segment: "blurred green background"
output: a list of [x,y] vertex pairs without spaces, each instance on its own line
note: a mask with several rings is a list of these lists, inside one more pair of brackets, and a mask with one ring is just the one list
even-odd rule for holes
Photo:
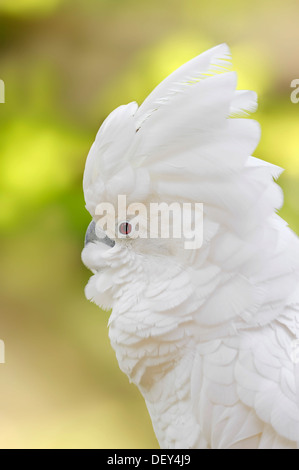
[[290,81],[299,77],[298,1],[253,0],[249,2],[193,0],[176,1],[106,0],[0,0],[0,77],[5,83],[6,104],[0,104],[0,181],[1,189],[0,226],[1,232],[0,255],[0,336],[6,345],[6,364],[0,364],[0,448],[123,448],[158,447],[145,406],[137,390],[120,371],[108,340],[107,324],[108,316],[84,298],[84,287],[90,274],[81,263],[80,254],[89,216],[85,210],[81,184],[86,156],[100,123],[116,106],[135,100],[140,103],[158,82],[182,63],[210,47],[226,41],[232,49],[234,67],[239,73],[239,88],[255,89],[259,95],[259,109],[255,116],[262,125],[262,139],[254,155],[286,168],[279,181],[285,192],[285,205],[281,212],[292,228],[299,232],[299,171],[298,142],[299,106],[290,101]]

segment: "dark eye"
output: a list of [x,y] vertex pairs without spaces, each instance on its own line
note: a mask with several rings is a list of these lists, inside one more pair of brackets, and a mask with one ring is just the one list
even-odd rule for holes
[[132,231],[132,225],[128,222],[123,222],[119,224],[119,232],[120,234],[126,236],[124,235],[129,235]]

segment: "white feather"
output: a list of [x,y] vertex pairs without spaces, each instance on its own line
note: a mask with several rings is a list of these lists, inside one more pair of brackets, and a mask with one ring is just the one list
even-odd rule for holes
[[104,122],[88,155],[84,177],[84,191],[87,208],[94,219],[97,204],[108,201],[115,204],[119,194],[125,194],[129,202],[144,202],[147,206],[152,202],[201,202],[204,206],[204,223],[203,246],[195,252],[184,251],[183,240],[116,240],[113,249],[96,241],[87,245],[83,252],[83,262],[95,272],[86,288],[87,297],[107,309],[112,308],[109,324],[109,336],[121,368],[139,388],[145,399],[161,447],[176,448],[295,448],[299,445],[299,374],[292,355],[294,343],[299,337],[299,240],[276,214],[284,199],[281,190],[274,180],[280,175],[282,169],[251,156],[260,139],[260,129],[257,123],[245,116],[256,109],[256,96],[254,92],[236,90],[237,75],[229,70],[229,48],[225,45],[220,45],[202,54],[181,67],[161,83],[139,107],[134,103],[117,108]]

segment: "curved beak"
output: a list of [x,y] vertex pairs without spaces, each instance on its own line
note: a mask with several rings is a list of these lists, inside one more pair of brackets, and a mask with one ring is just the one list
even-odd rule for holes
[[88,227],[86,231],[84,243],[84,246],[91,242],[101,242],[109,246],[109,247],[113,247],[115,245],[115,241],[110,239],[106,234],[104,237],[98,237],[96,233],[96,225],[95,221],[92,220]]

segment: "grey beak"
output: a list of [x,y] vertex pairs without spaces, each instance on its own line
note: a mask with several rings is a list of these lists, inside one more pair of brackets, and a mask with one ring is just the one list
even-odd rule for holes
[[92,242],[100,242],[104,243],[110,247],[112,247],[115,245],[115,241],[110,239],[108,236],[106,236],[102,238],[97,237],[95,229],[96,225],[95,221],[91,221],[86,231],[84,243],[85,247],[87,243]]

